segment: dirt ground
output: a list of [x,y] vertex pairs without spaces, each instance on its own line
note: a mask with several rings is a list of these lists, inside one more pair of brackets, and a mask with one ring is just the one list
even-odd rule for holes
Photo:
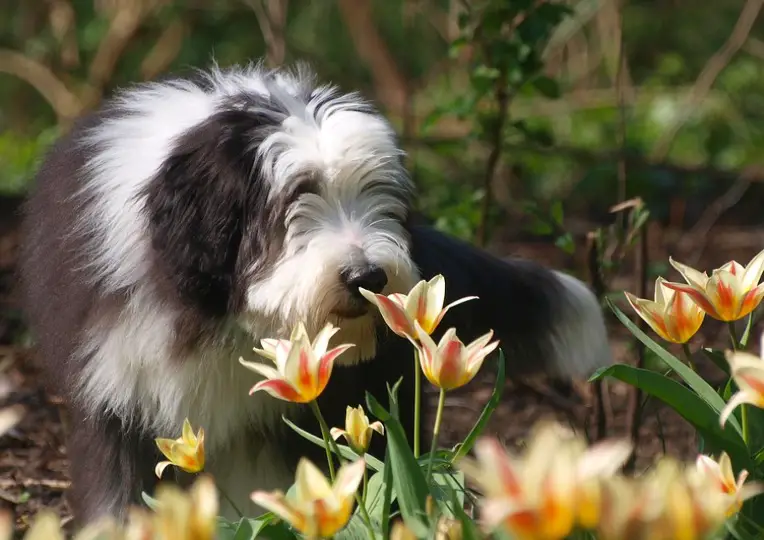
[[[69,515],[65,497],[68,485],[66,456],[58,401],[41,388],[34,370],[29,366],[23,342],[23,328],[18,318],[12,292],[16,242],[16,220],[12,218],[13,204],[4,207],[0,198],[0,406],[21,405],[25,415],[16,427],[0,438],[0,505],[13,511],[21,530],[26,527],[31,516],[44,507],[54,510],[67,520]],[[553,416],[580,429],[590,428],[592,423],[592,398],[589,385],[581,381],[569,386],[540,380],[507,381],[503,401],[490,422],[489,431],[511,445],[522,439],[530,426],[543,417]],[[745,263],[764,246],[764,231],[731,227],[717,227],[688,242],[686,234],[657,227],[650,230],[650,261],[666,261],[669,253],[699,268],[711,269],[731,259]],[[642,423],[637,468],[643,468],[663,452],[687,459],[694,457],[695,442],[692,428],[665,407],[651,402],[646,409]],[[448,397],[443,443],[453,445],[469,430],[491,392],[493,382],[492,369],[486,369],[473,383]],[[623,385],[610,382],[605,386],[608,436],[620,436],[627,432],[628,389]],[[538,260],[557,267],[569,266],[571,262],[552,246],[542,243],[526,243],[502,239],[500,251]],[[611,344],[615,361],[634,362],[634,345],[627,331],[610,318]],[[724,328],[709,320],[694,342],[695,347],[724,344]],[[610,283],[612,290],[634,290],[633,278],[627,273]],[[719,371],[701,357],[697,362],[708,379],[718,379]]]

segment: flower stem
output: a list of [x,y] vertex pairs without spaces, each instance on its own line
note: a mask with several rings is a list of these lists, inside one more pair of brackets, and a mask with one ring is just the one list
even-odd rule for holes
[[444,389],[440,389],[439,398],[435,422],[433,431],[433,435],[428,463],[427,476],[426,474],[427,483],[429,484],[431,477],[434,460],[434,457],[440,432],[442,418],[442,414],[444,407],[446,392]]
[[218,485],[218,490],[222,496],[231,506],[240,518],[244,518],[244,514],[242,512],[233,501],[229,495],[221,488]]
[[[317,401],[314,400],[310,402],[310,406],[316,417],[319,423],[323,438],[326,452],[327,460],[329,468],[330,478],[333,484],[335,477],[335,472],[331,449],[333,441],[330,436],[328,427],[319,408]],[[338,457],[339,459],[339,452]]]
[[690,368],[694,371],[696,371],[692,358],[692,353],[688,344],[689,343],[683,343],[682,348],[688,364]]
[[739,341],[735,327],[733,321],[729,321],[728,324],[729,333],[731,338],[732,346],[732,350],[737,350],[739,346]]
[[419,358],[419,352],[415,348],[414,357],[415,380],[414,423],[414,449],[413,449],[415,458],[419,458],[420,454],[420,422],[421,400],[421,372]]
[[[742,434],[743,440],[747,447],[749,440],[749,431],[748,406],[745,404],[741,404],[741,414]],[[728,321],[728,327],[731,339],[733,352],[737,350],[740,344],[733,321]]]

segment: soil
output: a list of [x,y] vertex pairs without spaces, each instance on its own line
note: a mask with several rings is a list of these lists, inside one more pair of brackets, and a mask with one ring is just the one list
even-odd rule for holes
[[[45,392],[34,369],[29,364],[23,329],[14,301],[13,274],[16,256],[17,220],[15,216],[18,200],[0,198],[0,408],[16,404],[23,408],[24,416],[16,426],[0,438],[0,505],[14,512],[20,530],[26,529],[31,516],[44,509],[52,510],[68,522],[69,514],[65,496],[68,485],[67,467],[59,400]],[[533,380],[511,380],[506,382],[501,403],[489,423],[487,431],[511,446],[520,442],[535,422],[546,417],[552,417],[592,434],[594,422],[592,387],[583,381],[566,384],[540,378]],[[666,262],[670,254],[699,268],[714,268],[733,258],[745,264],[764,244],[764,234],[761,230],[730,226],[712,228],[689,239],[686,231],[656,225],[649,230],[649,261]],[[636,469],[647,467],[658,456],[665,453],[684,459],[693,459],[696,452],[695,431],[683,420],[663,405],[650,401],[645,408],[641,424]],[[470,429],[490,395],[494,382],[492,370],[487,367],[471,384],[449,395],[442,442],[446,445],[456,444]],[[491,250],[537,260],[554,267],[582,270],[581,257],[567,257],[550,242],[518,241],[515,236],[498,240]],[[604,385],[607,436],[626,436],[630,425],[627,410],[629,390],[624,384],[609,382]],[[616,362],[635,362],[635,343],[627,330],[610,316],[611,347]],[[694,346],[722,346],[725,342],[725,328],[709,320],[693,342]],[[635,279],[627,270],[609,283],[610,290],[635,290]],[[712,382],[721,380],[720,371],[704,358],[696,358],[701,373]],[[583,222],[574,225],[581,233],[594,226]]]

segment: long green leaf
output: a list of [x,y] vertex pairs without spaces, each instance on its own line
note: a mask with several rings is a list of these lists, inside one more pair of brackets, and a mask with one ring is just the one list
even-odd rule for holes
[[500,403],[502,394],[505,384],[505,360],[503,350],[499,349],[499,354],[497,360],[497,375],[493,390],[490,399],[483,409],[477,421],[452,458],[451,462],[455,463],[468,454],[485,428],[492,414]]
[[[282,415],[282,420],[293,430],[309,441],[319,446],[324,447],[324,442],[323,438],[314,435],[301,428]],[[345,445],[337,444],[338,449],[342,456],[343,457],[351,461],[357,460],[360,456],[349,447]],[[383,470],[383,463],[377,458],[369,454],[365,454],[364,458],[368,466],[376,472]]]
[[[425,505],[427,497],[430,493],[423,473],[415,458],[406,438],[405,432],[399,421],[390,414],[371,394],[366,392],[367,409],[385,424],[388,444],[387,448],[389,453],[393,484],[403,518],[407,526],[417,535],[421,537],[427,534],[426,515]],[[394,408],[396,400],[395,392],[390,392],[391,408]]]
[[639,388],[646,393],[659,399],[668,405],[689,422],[703,435],[705,442],[728,452],[736,464],[748,466],[750,462],[750,457],[741,436],[728,424],[722,429],[719,424],[718,414],[710,405],[689,389],[676,381],[658,373],[623,364],[618,364],[600,370],[593,376],[592,380],[600,379],[609,376]]
[[382,538],[385,539],[389,537],[390,518],[392,503],[394,499],[392,471],[389,448],[386,448],[385,457],[384,468],[382,472],[385,489],[384,494],[382,513],[383,518],[382,525]]
[[[609,298],[607,303],[618,319],[647,347],[654,352],[686,382],[695,393],[719,414],[726,404],[713,387],[709,385],[706,381],[691,369],[663,348],[638,328]],[[729,422],[742,438],[742,428],[737,418],[731,416]]]

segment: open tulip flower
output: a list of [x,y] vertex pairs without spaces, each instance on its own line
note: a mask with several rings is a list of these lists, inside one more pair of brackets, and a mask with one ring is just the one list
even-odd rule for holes
[[630,304],[641,318],[659,335],[664,339],[670,342],[682,344],[687,342],[698,331],[705,317],[705,312],[692,299],[689,293],[678,291],[666,286],[665,280],[659,276],[655,283],[654,301],[638,298],[632,294],[627,292],[625,294]]
[[764,284],[758,284],[764,271],[764,249],[752,259],[746,267],[732,261],[713,271],[711,276],[670,259],[670,263],[683,277],[688,284],[666,282],[664,286],[689,294],[696,303],[709,315],[719,320],[727,322],[735,321],[745,317],[758,307],[764,297]]
[[397,293],[389,295],[376,294],[363,288],[359,288],[360,293],[378,308],[385,322],[393,332],[416,343],[417,336],[415,326],[416,322],[429,336],[435,330],[448,310],[457,305],[476,298],[475,296],[461,298],[444,307],[445,297],[445,278],[441,275],[437,275],[429,281],[422,280],[413,287],[408,295]]
[[743,404],[750,404],[760,408],[764,408],[764,359],[749,353],[740,351],[727,351],[726,358],[730,367],[731,375],[739,389],[730,399],[720,414],[720,424],[724,425],[734,409]]
[[156,475],[161,478],[162,474],[166,467],[172,465],[190,473],[195,473],[203,470],[205,462],[204,445],[204,430],[200,427],[198,433],[195,435],[188,419],[185,419],[183,424],[182,435],[179,439],[173,440],[171,439],[159,438],[155,441],[162,454],[168,458],[168,461],[163,461],[157,464],[155,470]]
[[341,435],[345,438],[351,448],[360,455],[364,454],[368,448],[374,431],[382,435],[384,434],[384,427],[382,423],[378,421],[370,423],[368,418],[365,414],[363,408],[359,405],[357,408],[347,407],[346,411],[345,430],[335,427],[330,430],[331,435],[336,441]]
[[730,498],[726,513],[729,518],[740,510],[744,501],[752,497],[764,492],[764,485],[755,482],[745,483],[748,476],[748,471],[742,470],[736,480],[732,467],[731,461],[727,453],[723,452],[717,461],[708,456],[702,455],[697,456],[696,464],[699,471],[706,475],[719,492]]
[[330,339],[339,329],[328,322],[311,343],[304,325],[297,325],[289,340],[277,339],[267,339],[261,340],[262,349],[254,348],[255,352],[274,362],[276,368],[255,362],[248,362],[240,359],[241,364],[267,378],[252,387],[250,395],[261,390],[279,399],[297,403],[307,403],[316,399],[324,390],[329,380],[335,360],[353,344],[342,344],[327,351]]
[[362,480],[366,465],[363,459],[344,465],[339,469],[336,481],[333,486],[313,463],[303,457],[297,465],[294,496],[287,497],[281,491],[267,492],[257,491],[250,496],[254,502],[277,515],[309,538],[331,537],[346,526],[351,516],[356,492]]
[[493,335],[491,331],[465,346],[456,335],[456,331],[452,328],[447,330],[437,345],[419,323],[415,321],[415,327],[421,344],[420,353],[420,359],[422,370],[429,381],[436,386],[444,390],[450,390],[461,387],[473,379],[488,354],[495,350],[498,345],[498,341],[489,343]]

